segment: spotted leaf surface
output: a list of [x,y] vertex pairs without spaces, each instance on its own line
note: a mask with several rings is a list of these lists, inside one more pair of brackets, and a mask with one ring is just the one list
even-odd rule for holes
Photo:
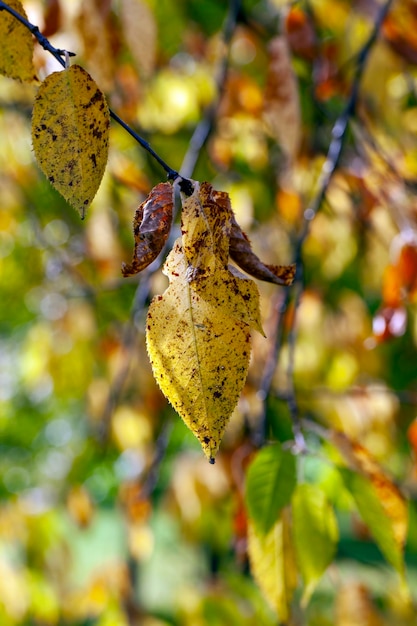
[[135,245],[132,263],[130,265],[124,264],[122,267],[122,272],[124,276],[128,276],[138,273],[147,267],[158,256],[167,240],[171,228],[174,202],[173,188],[171,184],[167,182],[158,184],[151,192],[144,202],[139,206],[136,212],[133,225],[134,229]]
[[164,270],[171,283],[163,295],[155,297],[149,309],[147,320],[147,346],[154,374],[163,392],[187,425],[199,440],[208,459],[213,462],[226,426],[236,404],[246,379],[250,355],[250,326],[260,329],[258,292],[253,282],[219,266],[213,273],[192,281],[188,280],[188,262],[179,239],[168,257]]
[[34,105],[32,123],[32,138],[35,155],[42,170],[52,184],[70,204],[84,216],[99,187],[106,166],[108,155],[109,110],[104,96],[88,73],[79,66],[75,65],[62,71],[51,74],[41,85]]
[[[16,79],[27,82],[31,82],[36,80],[35,71],[33,64],[33,51],[34,49],[33,38],[28,29],[9,13],[4,10],[0,11],[0,74]],[[27,18],[24,8],[19,0],[8,0],[7,4],[22,16]]]

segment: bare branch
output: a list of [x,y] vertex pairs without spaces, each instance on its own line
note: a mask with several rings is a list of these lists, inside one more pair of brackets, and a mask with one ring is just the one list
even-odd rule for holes
[[293,424],[293,430],[297,446],[303,447],[303,442],[300,419],[294,386],[293,376],[296,335],[296,313],[304,290],[303,279],[304,270],[303,266],[302,249],[310,230],[310,224],[320,209],[325,198],[331,181],[338,167],[346,137],[350,119],[355,115],[359,94],[361,80],[371,51],[378,38],[383,22],[394,0],[387,0],[380,10],[371,33],[369,37],[357,55],[356,66],[353,77],[350,96],[343,111],[336,121],[332,129],[331,140],[325,161],[322,167],[319,182],[319,189],[316,195],[304,212],[304,219],[302,227],[295,244],[294,255],[294,261],[297,267],[294,283],[291,287],[285,288],[284,300],[279,303],[279,314],[275,338],[264,371],[260,386],[260,392],[264,405],[259,430],[254,436],[256,445],[262,446],[267,435],[267,402],[271,392],[273,378],[279,359],[284,337],[284,325],[291,302],[294,308],[294,313],[288,340],[289,346],[289,362],[287,373],[289,391],[286,398]]

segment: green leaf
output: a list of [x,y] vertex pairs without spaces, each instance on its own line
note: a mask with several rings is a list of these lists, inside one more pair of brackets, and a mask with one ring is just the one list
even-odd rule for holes
[[305,590],[303,596],[303,603],[308,602],[319,580],[333,559],[338,541],[338,528],[334,512],[324,492],[314,484],[299,484],[296,489],[292,501],[293,536],[296,552],[298,565],[305,584]]
[[267,534],[276,522],[283,507],[289,503],[296,484],[296,461],[294,456],[291,452],[283,450],[279,443],[261,449],[248,469],[246,484],[246,502],[250,518],[252,519],[259,533]]
[[[340,471],[345,486],[352,496],[363,520],[368,527],[382,553],[390,564],[403,576],[404,572],[403,547],[403,541],[396,536],[395,527],[396,521],[392,511],[390,516],[380,499],[380,495],[371,481],[359,474],[343,468]],[[390,497],[388,490],[385,496]],[[393,504],[398,508],[397,502]]]

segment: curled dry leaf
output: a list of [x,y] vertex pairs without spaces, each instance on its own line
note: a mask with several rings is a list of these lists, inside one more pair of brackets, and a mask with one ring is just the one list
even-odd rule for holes
[[294,279],[296,267],[295,264],[284,266],[267,265],[262,262],[253,251],[249,240],[245,233],[243,232],[233,216],[232,215],[229,253],[231,258],[239,265],[239,267],[252,276],[260,280],[280,285],[291,285]]
[[125,277],[133,275],[143,270],[154,261],[161,251],[167,240],[170,230],[173,216],[174,196],[173,186],[168,182],[161,183],[154,187],[144,202],[140,205],[136,211],[134,219],[134,233],[135,243],[132,264],[122,264],[122,272]]

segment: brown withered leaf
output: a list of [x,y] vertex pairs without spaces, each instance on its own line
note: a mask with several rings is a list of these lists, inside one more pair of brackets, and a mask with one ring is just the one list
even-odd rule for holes
[[172,185],[168,182],[160,183],[153,188],[144,202],[140,205],[136,211],[133,224],[135,243],[132,264],[122,264],[122,273],[125,277],[133,275],[143,270],[154,261],[161,251],[167,240],[170,230],[172,221],[174,201],[174,191]]
[[241,229],[233,215],[232,214],[229,254],[231,258],[237,263],[239,267],[252,276],[260,280],[280,285],[291,285],[294,279],[296,268],[295,264],[289,265],[279,266],[264,264],[253,251],[249,239]]

